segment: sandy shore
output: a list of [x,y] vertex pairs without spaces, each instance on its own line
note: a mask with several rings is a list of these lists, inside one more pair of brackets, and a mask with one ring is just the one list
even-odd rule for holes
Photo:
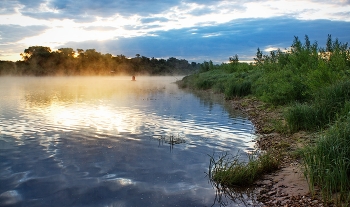
[[311,135],[303,132],[299,132],[294,134],[287,134],[276,132],[271,120],[278,120],[283,124],[282,112],[283,108],[277,108],[261,102],[253,98],[238,98],[230,101],[233,107],[242,111],[247,114],[256,127],[256,131],[259,135],[259,139],[257,141],[257,147],[263,150],[272,149],[276,149],[283,152],[281,168],[276,172],[266,175],[255,183],[258,193],[257,198],[259,202],[263,203],[263,206],[326,206],[321,201],[318,196],[311,196],[307,180],[303,174],[302,166],[299,159],[292,156],[293,152],[309,140]]

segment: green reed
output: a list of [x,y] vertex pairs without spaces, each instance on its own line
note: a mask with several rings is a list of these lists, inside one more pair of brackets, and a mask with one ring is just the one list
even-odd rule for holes
[[246,187],[250,185],[264,174],[271,172],[278,169],[280,161],[280,157],[279,153],[266,152],[259,155],[256,153],[248,154],[248,162],[242,162],[239,155],[231,156],[226,153],[221,156],[216,160],[212,155],[210,159],[209,170],[208,176],[210,180],[218,184],[218,186],[227,187],[232,187],[239,186]]
[[347,119],[337,122],[318,139],[314,145],[307,146],[303,150],[302,156],[304,161],[304,172],[309,182],[311,192],[315,192],[314,186],[318,187],[321,193],[324,202],[328,202],[334,200],[336,203],[341,204],[349,205],[350,193],[350,182],[349,178],[350,172],[350,116]]

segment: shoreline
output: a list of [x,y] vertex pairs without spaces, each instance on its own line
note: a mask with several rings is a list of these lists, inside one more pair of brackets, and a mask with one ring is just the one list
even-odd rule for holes
[[256,189],[257,195],[257,200],[265,206],[326,206],[315,191],[315,195],[310,194],[308,181],[303,174],[301,160],[292,154],[298,149],[309,142],[313,135],[305,132],[298,132],[291,134],[278,132],[275,128],[273,122],[277,120],[281,123],[284,122],[282,114],[284,109],[281,107],[276,108],[251,97],[245,97],[243,98],[235,98],[231,100],[227,100],[234,109],[239,110],[246,114],[251,122],[254,124],[258,138],[256,141],[256,147],[261,150],[274,149],[283,151],[282,159],[280,167],[278,170],[272,173],[264,175],[262,178],[257,180],[253,185]]

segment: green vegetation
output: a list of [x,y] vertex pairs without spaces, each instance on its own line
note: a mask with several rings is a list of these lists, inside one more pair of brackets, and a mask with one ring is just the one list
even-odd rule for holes
[[252,154],[248,155],[249,161],[247,162],[241,162],[238,155],[232,157],[227,154],[223,155],[216,160],[212,156],[210,160],[209,171],[209,176],[210,180],[217,183],[224,188],[231,187],[243,186],[252,184],[255,180],[262,176],[263,174],[272,172],[279,167],[280,158],[277,153],[266,152],[259,156]]
[[[280,127],[284,133],[295,133],[301,130],[319,135],[302,149],[300,154],[303,161],[306,176],[310,184],[311,190],[315,189],[314,186],[321,190],[325,202],[332,201],[334,197],[338,203],[350,204],[350,78],[350,49],[347,44],[341,43],[338,39],[334,40],[329,34],[325,48],[319,47],[316,41],[312,45],[307,35],[303,44],[297,36],[289,49],[272,51],[266,55],[258,48],[254,62],[250,64],[238,62],[238,56],[229,58],[230,63],[223,63],[219,65],[214,65],[210,62],[202,63],[200,72],[184,78],[179,85],[195,89],[210,89],[224,94],[227,99],[231,99],[235,97],[255,97],[273,106],[285,109],[283,122],[277,120],[275,125]],[[230,161],[217,161],[211,169],[212,179],[224,185],[236,185],[242,180],[244,184],[256,177],[254,170],[249,169],[256,169],[256,160],[251,160],[246,164],[241,164],[234,158]],[[245,169],[253,170],[253,174],[246,173]],[[263,173],[263,170],[256,170],[257,173]]]
[[323,128],[330,124],[340,117],[337,116],[344,115],[346,116],[349,111],[350,91],[350,81],[346,80],[345,81],[341,81],[334,84],[316,92],[313,99],[308,103],[297,103],[290,108],[286,113],[286,119],[291,131],[306,130],[314,130],[318,129]]
[[335,198],[335,202],[339,204],[343,203],[350,204],[350,180],[349,180],[350,164],[350,116],[345,119],[340,119],[325,132],[316,142],[314,146],[308,146],[302,151],[305,164],[305,174],[310,182],[310,187],[312,190],[315,185],[319,187],[325,202],[329,201]]
[[10,61],[0,61],[0,75],[20,75],[43,76],[52,76],[59,75],[63,76],[80,75],[165,75],[180,75],[192,73],[200,67],[195,61],[190,64],[187,60],[179,60],[173,57],[166,60],[164,59],[147,58],[138,54],[133,58],[128,58],[123,55],[114,56],[110,54],[102,54],[94,49],[88,49],[85,51],[78,48],[76,52],[71,48],[61,48],[56,51],[51,51],[50,47],[36,46],[32,46],[25,50],[21,54],[23,61],[12,62]]

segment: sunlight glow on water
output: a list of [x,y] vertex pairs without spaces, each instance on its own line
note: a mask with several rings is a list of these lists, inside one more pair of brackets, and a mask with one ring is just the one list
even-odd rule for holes
[[228,113],[222,106],[211,100],[178,89],[174,82],[179,77],[137,77],[137,81],[131,81],[130,77],[97,77],[63,78],[0,78],[0,93],[1,97],[0,114],[0,192],[0,203],[13,202],[18,205],[33,206],[49,205],[54,206],[66,205],[75,206],[102,206],[122,203],[128,206],[196,205],[204,206],[213,204],[215,193],[205,177],[209,161],[208,154],[227,152],[235,154],[240,151],[251,150],[255,136],[252,124],[243,116],[237,112]]

